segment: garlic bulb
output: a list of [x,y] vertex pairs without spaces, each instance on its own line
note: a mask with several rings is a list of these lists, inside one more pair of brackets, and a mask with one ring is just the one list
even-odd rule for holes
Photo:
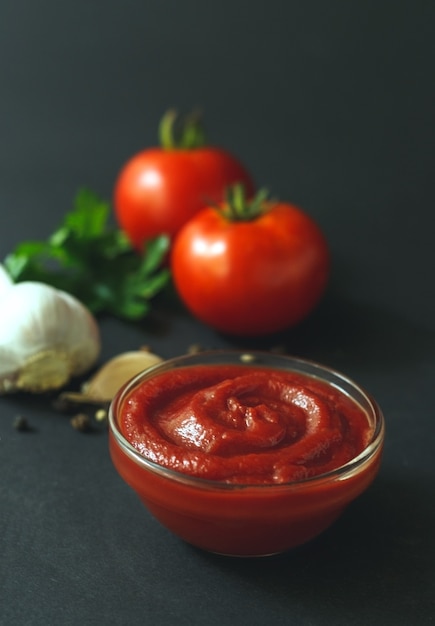
[[33,282],[12,283],[0,265],[0,394],[20,390],[34,392],[41,392],[60,388],[72,377],[85,373],[96,361],[100,352],[100,336],[97,323],[91,312],[73,296],[43,283]]

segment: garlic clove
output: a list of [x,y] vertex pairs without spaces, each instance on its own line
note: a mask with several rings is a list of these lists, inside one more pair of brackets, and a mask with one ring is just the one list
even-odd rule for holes
[[97,401],[106,402],[111,401],[119,389],[127,382],[135,376],[146,369],[163,361],[161,357],[145,350],[131,351],[119,354],[105,363],[88,382],[83,385],[83,394],[87,397]]
[[101,349],[99,329],[95,319],[88,309],[73,296],[43,283],[33,282],[21,282],[0,291],[0,394],[23,390],[37,393],[60,388],[71,378],[82,374],[89,370],[96,361]]
[[97,371],[88,381],[83,384],[80,392],[67,391],[60,394],[59,400],[62,405],[66,401],[66,406],[78,404],[109,404],[120,388],[133,377],[152,366],[162,362],[164,360],[159,356],[146,350],[139,350],[122,353],[114,357],[101,366]]

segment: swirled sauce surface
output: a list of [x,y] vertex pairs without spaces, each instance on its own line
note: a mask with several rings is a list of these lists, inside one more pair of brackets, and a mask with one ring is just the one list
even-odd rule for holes
[[309,376],[274,369],[233,365],[187,366],[160,374],[143,382],[129,394],[122,408],[120,426],[125,437],[144,457],[164,467],[204,479],[243,484],[280,484],[318,475],[337,468],[358,455],[366,446],[373,433],[365,413],[359,405],[338,389]]

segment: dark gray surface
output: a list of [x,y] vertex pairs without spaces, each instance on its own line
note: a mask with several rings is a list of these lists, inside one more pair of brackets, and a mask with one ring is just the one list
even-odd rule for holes
[[[176,356],[197,342],[209,347],[241,346],[267,348],[283,342],[289,351],[336,367],[366,386],[382,405],[388,423],[384,463],[376,483],[331,530],[307,546],[289,554],[262,560],[226,559],[204,554],[175,539],[150,518],[110,465],[106,433],[83,435],[72,430],[67,418],[50,410],[44,398],[14,397],[0,399],[0,625],[151,624],[252,624],[424,626],[435,622],[435,434],[433,381],[435,372],[435,318],[433,233],[434,61],[433,33],[435,6],[431,1],[281,2],[124,1],[59,3],[3,0],[0,9],[0,258],[21,240],[48,235],[55,228],[79,187],[85,184],[109,199],[116,173],[130,154],[155,142],[157,121],[165,108],[203,106],[211,139],[234,151],[274,194],[301,204],[320,223],[331,244],[334,270],[328,295],[310,320],[283,336],[244,342],[218,335],[179,311],[156,311],[157,322],[131,326],[112,320],[102,320],[103,358],[146,343],[164,357]],[[15,414],[26,414],[35,431],[18,433],[11,426]]]

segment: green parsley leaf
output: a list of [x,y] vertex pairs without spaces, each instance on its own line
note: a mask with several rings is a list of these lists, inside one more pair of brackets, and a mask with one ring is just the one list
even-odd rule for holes
[[150,300],[167,286],[170,280],[170,273],[163,263],[169,248],[169,238],[163,235],[147,242],[142,256],[135,251],[124,232],[118,229],[109,227],[110,205],[102,200],[90,190],[84,189],[78,192],[72,210],[66,214],[62,224],[46,241],[33,241],[20,243],[4,261],[4,265],[14,282],[29,280],[43,282],[73,294],[94,313],[107,313],[129,320],[136,320],[145,316],[150,310]]

